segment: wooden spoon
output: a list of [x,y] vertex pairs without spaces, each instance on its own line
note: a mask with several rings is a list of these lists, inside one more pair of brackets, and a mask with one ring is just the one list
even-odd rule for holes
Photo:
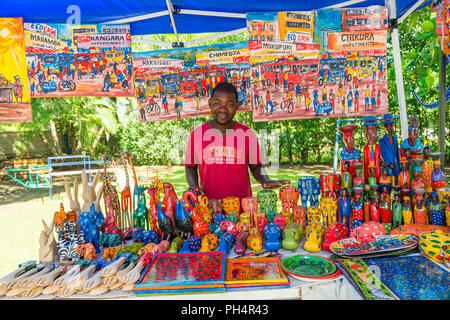
[[21,275],[9,281],[4,283],[3,286],[5,288],[11,289],[16,286],[16,285],[20,280],[25,279],[28,277],[29,277],[38,272],[39,271],[35,268],[34,268],[30,270],[29,270]]
[[26,278],[27,279],[20,280],[17,284],[18,287],[25,289],[31,289],[36,287],[37,285],[34,284],[34,280],[44,275],[48,274],[51,270],[51,269],[47,267],[43,268],[43,269],[31,276]]
[[115,274],[120,267],[126,262],[126,258],[125,257],[121,257],[116,261],[107,266],[100,271],[101,276],[104,277],[106,277]]
[[72,268],[63,275],[55,280],[54,279],[53,285],[56,287],[61,287],[65,285],[70,279],[80,272],[81,268],[81,266],[79,265],[74,265]]
[[126,283],[122,286],[122,290],[126,292],[128,291],[132,291],[134,288],[134,283]]
[[116,275],[111,275],[113,276],[104,277],[102,281],[102,285],[109,287],[117,283],[119,280]]
[[70,288],[79,289],[81,288],[82,283],[84,283],[89,277],[96,267],[95,265],[91,265],[70,279],[67,283],[66,287]]
[[90,291],[89,294],[95,296],[101,295],[106,293],[110,290],[108,289],[110,288],[100,285]]
[[10,298],[14,298],[17,297],[25,291],[25,289],[16,287],[11,289],[6,293],[6,297]]
[[40,286],[37,287],[25,290],[22,294],[21,297],[29,299],[35,298],[41,295],[43,291],[44,288]]
[[121,288],[125,283],[121,281],[118,282],[111,286],[109,288],[110,291],[117,290]]
[[11,289],[0,287],[0,297],[2,297],[6,295],[6,293]]
[[55,286],[52,284],[43,289],[43,290],[42,294],[45,295],[51,296],[55,295],[60,288],[60,287]]
[[84,291],[85,290],[89,291],[94,288],[98,286],[101,282],[101,275],[99,271],[95,273],[95,274],[82,284],[82,288],[80,288]]
[[57,293],[57,295],[64,297],[67,297],[72,295],[76,293],[77,291],[77,289],[65,287],[60,287]]
[[124,282],[123,279],[124,276],[130,271],[134,268],[135,264],[136,263],[130,263],[127,267],[121,270],[116,273],[116,276],[120,282]]
[[128,283],[134,283],[139,279],[141,272],[144,267],[144,263],[145,262],[141,261],[137,263],[137,264],[134,268],[123,277],[123,282]]
[[61,274],[65,269],[66,271],[66,267],[60,266],[56,268],[56,269],[49,273],[40,277],[36,278],[33,282],[35,285],[44,287],[49,286],[53,282],[55,278]]

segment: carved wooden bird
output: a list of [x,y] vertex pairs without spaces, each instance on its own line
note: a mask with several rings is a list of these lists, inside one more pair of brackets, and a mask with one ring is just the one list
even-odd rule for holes
[[183,201],[177,201],[176,204],[175,216],[174,219],[176,228],[181,232],[181,238],[184,238],[185,236],[193,234],[194,230],[193,229],[193,221],[192,219],[186,211],[185,204],[187,203]]
[[167,236],[167,240],[170,236],[170,235],[174,233],[174,226],[171,219],[167,216],[161,208],[161,204],[160,202],[157,206],[158,216],[157,224],[162,233],[161,240],[165,240]]

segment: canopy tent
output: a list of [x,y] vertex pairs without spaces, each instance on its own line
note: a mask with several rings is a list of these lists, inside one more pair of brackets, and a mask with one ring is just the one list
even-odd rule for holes
[[[431,4],[432,0],[322,0],[318,1],[302,0],[280,0],[276,1],[270,0],[249,1],[237,0],[218,1],[204,0],[131,0],[121,1],[99,0],[78,0],[75,5],[73,0],[47,0],[33,1],[1,0],[0,5],[0,17],[22,17],[25,22],[89,24],[112,23],[110,24],[129,23],[132,36],[166,33],[195,33],[222,32],[209,38],[217,38],[246,30],[246,12],[279,11],[305,11],[319,9],[362,7],[378,5],[388,7],[392,36],[393,50],[402,134],[404,140],[407,136],[407,115],[397,25],[411,13],[418,9]],[[133,37],[133,42],[151,43],[166,47],[171,44]],[[194,45],[196,41],[192,41],[184,45]]]
[[[137,0],[116,1],[106,0],[57,0],[24,1],[10,0],[1,0],[0,5],[0,17],[23,17],[24,22],[67,23],[70,16],[79,10],[81,24],[94,24],[116,22],[130,23],[132,35],[140,35],[166,33],[173,33],[168,7],[173,7],[173,20],[178,33],[193,33],[222,32],[246,28],[246,13],[254,11],[298,11],[337,7],[364,7],[374,5],[386,6],[385,0],[322,0],[318,1],[302,0],[280,0],[276,1],[270,0],[249,1],[235,0],[220,1],[202,0],[170,0]],[[430,4],[432,0],[395,0],[397,15],[401,20],[414,10]]]

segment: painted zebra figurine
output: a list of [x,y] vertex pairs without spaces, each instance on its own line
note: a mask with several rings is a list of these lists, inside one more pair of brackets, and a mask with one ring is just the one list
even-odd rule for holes
[[65,228],[66,226],[66,231],[70,231],[67,233],[65,233],[65,237],[60,240],[57,245],[58,251],[59,256],[61,261],[71,261],[76,260],[81,258],[76,251],[77,245],[86,243],[86,238],[83,232],[81,231],[77,234],[75,231],[76,227],[76,223],[72,222],[67,222]]

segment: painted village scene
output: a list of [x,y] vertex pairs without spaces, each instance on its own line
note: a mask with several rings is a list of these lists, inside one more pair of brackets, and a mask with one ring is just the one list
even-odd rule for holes
[[387,112],[386,59],[387,25],[387,10],[381,7],[338,10],[322,10],[306,12],[247,13],[247,25],[249,33],[249,46],[252,80],[252,101],[254,108],[253,117],[254,121],[262,121],[320,117],[324,116],[349,117],[372,115],[381,115]]

